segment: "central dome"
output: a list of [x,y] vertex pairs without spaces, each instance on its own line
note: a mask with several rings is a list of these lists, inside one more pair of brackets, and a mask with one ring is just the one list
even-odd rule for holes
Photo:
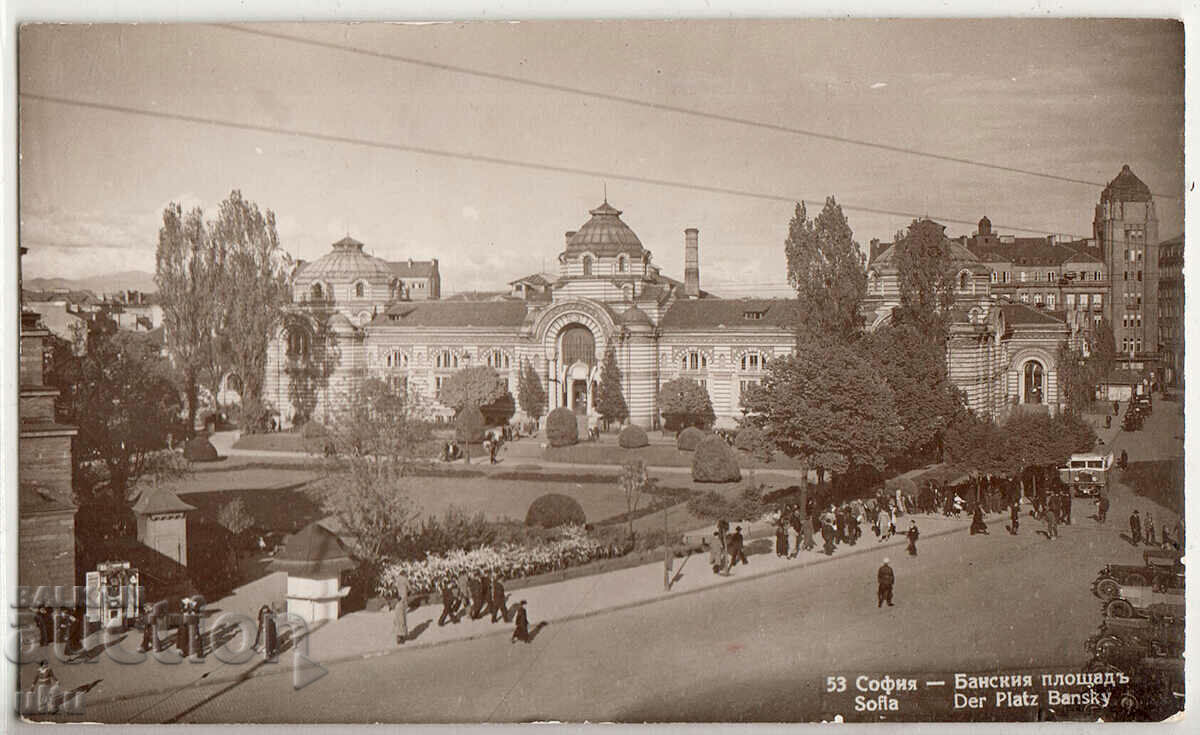
[[395,276],[386,261],[369,255],[363,252],[363,243],[348,236],[333,244],[333,251],[302,267],[293,280],[298,284],[319,281],[330,283],[347,283],[363,279],[375,282],[388,282]]
[[590,210],[591,218],[576,232],[568,238],[566,253],[567,257],[577,257],[589,252],[598,257],[613,257],[623,252],[634,257],[640,257],[645,252],[642,244],[636,234],[620,219],[621,211],[614,208],[605,201],[597,208]]

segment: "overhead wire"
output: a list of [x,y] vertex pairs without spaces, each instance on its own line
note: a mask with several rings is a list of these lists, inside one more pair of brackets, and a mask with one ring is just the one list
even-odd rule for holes
[[[210,24],[216,28],[314,47],[486,79],[635,106],[662,112],[667,112],[827,141],[1009,173],[1086,186],[1104,188],[1106,183],[968,158],[845,136],[809,129],[670,104],[513,75],[467,67],[311,38],[233,24]],[[1154,193],[1157,198],[1181,200],[1183,196]]]
[[[769,201],[810,205],[818,208],[824,205],[823,199],[779,195],[736,188],[703,184],[557,164],[528,161],[462,151],[457,151],[336,134],[229,120],[214,117],[179,113],[30,92],[19,92],[20,99],[110,112],[253,132],[437,157],[549,172],[584,176]],[[945,223],[975,226],[978,222],[971,220],[838,202],[843,210],[886,216],[916,219],[929,218]],[[1049,229],[997,224],[993,228],[1046,235]],[[1058,232],[1062,236],[1084,239],[1089,236]]]

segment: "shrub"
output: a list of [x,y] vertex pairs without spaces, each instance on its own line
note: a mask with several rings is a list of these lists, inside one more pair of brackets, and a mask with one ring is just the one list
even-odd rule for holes
[[310,439],[325,438],[329,436],[328,430],[320,423],[314,420],[310,420],[304,424],[300,432],[302,437],[306,439]]
[[206,436],[197,436],[185,443],[183,451],[185,460],[192,462],[198,462],[215,461],[220,458],[215,448],[208,440]]
[[551,447],[558,447],[578,444],[578,421],[576,415],[564,406],[553,410],[546,419],[546,435]]
[[378,591],[385,596],[395,596],[396,580],[399,575],[406,575],[411,595],[434,593],[444,583],[453,583],[461,573],[477,575],[489,574],[507,579],[526,577],[584,564],[597,559],[610,558],[616,550],[610,545],[589,536],[581,526],[568,526],[561,529],[552,540],[521,546],[505,544],[481,547],[470,551],[452,551],[443,555],[431,555],[421,561],[407,561],[391,564],[383,569]]
[[244,399],[239,409],[241,432],[246,433],[262,433],[266,432],[275,413],[268,403],[260,399]]
[[455,418],[455,436],[457,441],[473,444],[482,443],[484,436],[485,421],[481,409],[475,406],[465,406]]
[[649,445],[649,440],[645,431],[638,426],[630,424],[619,431],[618,440],[619,447],[629,449],[645,447]]
[[489,523],[481,512],[472,515],[459,506],[451,505],[441,517],[431,516],[423,520],[419,527],[408,532],[398,541],[396,554],[402,559],[420,559],[430,554],[440,554],[455,550],[468,550],[495,543],[499,534],[496,524]]
[[697,447],[708,435],[703,431],[695,427],[688,427],[681,432],[677,439],[677,448],[682,451],[695,451]]
[[553,528],[570,524],[582,525],[586,523],[586,517],[582,507],[578,501],[569,496],[556,493],[552,493],[539,496],[530,506],[526,515],[525,522],[527,526],[539,526],[543,528]]
[[712,521],[723,519],[732,522],[754,520],[762,516],[766,509],[763,504],[761,491],[758,487],[748,486],[737,492],[727,495],[714,491],[710,491],[694,496],[688,503],[688,512],[699,518]]
[[735,437],[734,445],[736,449],[747,452],[761,461],[769,462],[772,454],[772,445],[769,439],[761,429],[753,426],[749,426],[740,430]]
[[692,472],[693,480],[697,482],[710,482],[714,483],[735,482],[741,480],[741,475],[737,460],[736,453],[718,436],[708,436],[697,446],[692,464]]

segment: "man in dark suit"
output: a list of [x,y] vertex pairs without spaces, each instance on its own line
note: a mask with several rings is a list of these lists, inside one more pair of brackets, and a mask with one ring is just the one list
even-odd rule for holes
[[442,597],[443,609],[438,621],[439,627],[444,626],[447,620],[454,623],[459,622],[456,614],[458,606],[458,602],[454,587],[448,582],[442,584]]
[[510,618],[510,614],[506,604],[507,597],[501,577],[497,576],[491,580],[491,594],[490,609],[492,623],[497,622],[497,615],[501,616],[506,624]]
[[737,564],[739,560],[744,564],[749,564],[744,551],[744,538],[742,532],[741,527],[737,526],[733,534],[729,535],[728,547],[731,560],[730,563],[730,569]]
[[889,563],[889,559],[885,558],[877,573],[878,588],[877,593],[878,604],[877,607],[882,607],[885,601],[888,606],[893,606],[893,590],[895,578],[894,572]]
[[484,607],[487,601],[487,584],[486,579],[476,575],[470,575],[468,583],[469,593],[471,601],[470,618],[474,620],[478,619],[482,616]]

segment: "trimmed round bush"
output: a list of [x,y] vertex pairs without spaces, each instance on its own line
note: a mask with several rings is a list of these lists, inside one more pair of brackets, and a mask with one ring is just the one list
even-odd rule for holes
[[183,449],[184,457],[187,461],[198,462],[216,461],[219,457],[216,449],[205,436],[197,436],[186,442]]
[[576,415],[570,410],[564,407],[560,407],[553,410],[546,419],[546,435],[551,447],[559,447],[577,444],[579,439],[578,430],[578,421]]
[[728,446],[724,440],[716,436],[709,436],[699,443],[695,451],[692,464],[693,481],[709,483],[723,483],[740,481],[741,477],[736,455],[733,449]]
[[536,526],[544,528],[553,528],[570,524],[583,526],[586,522],[586,517],[582,507],[578,501],[569,496],[556,493],[552,493],[539,496],[530,506],[527,512],[525,522],[527,526]]
[[645,431],[636,425],[630,424],[619,431],[618,440],[619,447],[629,449],[645,447],[649,445],[649,440]]
[[695,451],[698,445],[710,435],[698,428],[694,427],[688,427],[679,434],[677,441],[677,449],[684,451]]
[[761,443],[764,437],[763,432],[755,426],[748,426],[741,429],[736,435],[734,445],[736,449],[749,452],[753,452]]
[[320,423],[314,420],[310,420],[304,424],[301,430],[301,436],[306,439],[324,438],[328,436],[328,430]]

